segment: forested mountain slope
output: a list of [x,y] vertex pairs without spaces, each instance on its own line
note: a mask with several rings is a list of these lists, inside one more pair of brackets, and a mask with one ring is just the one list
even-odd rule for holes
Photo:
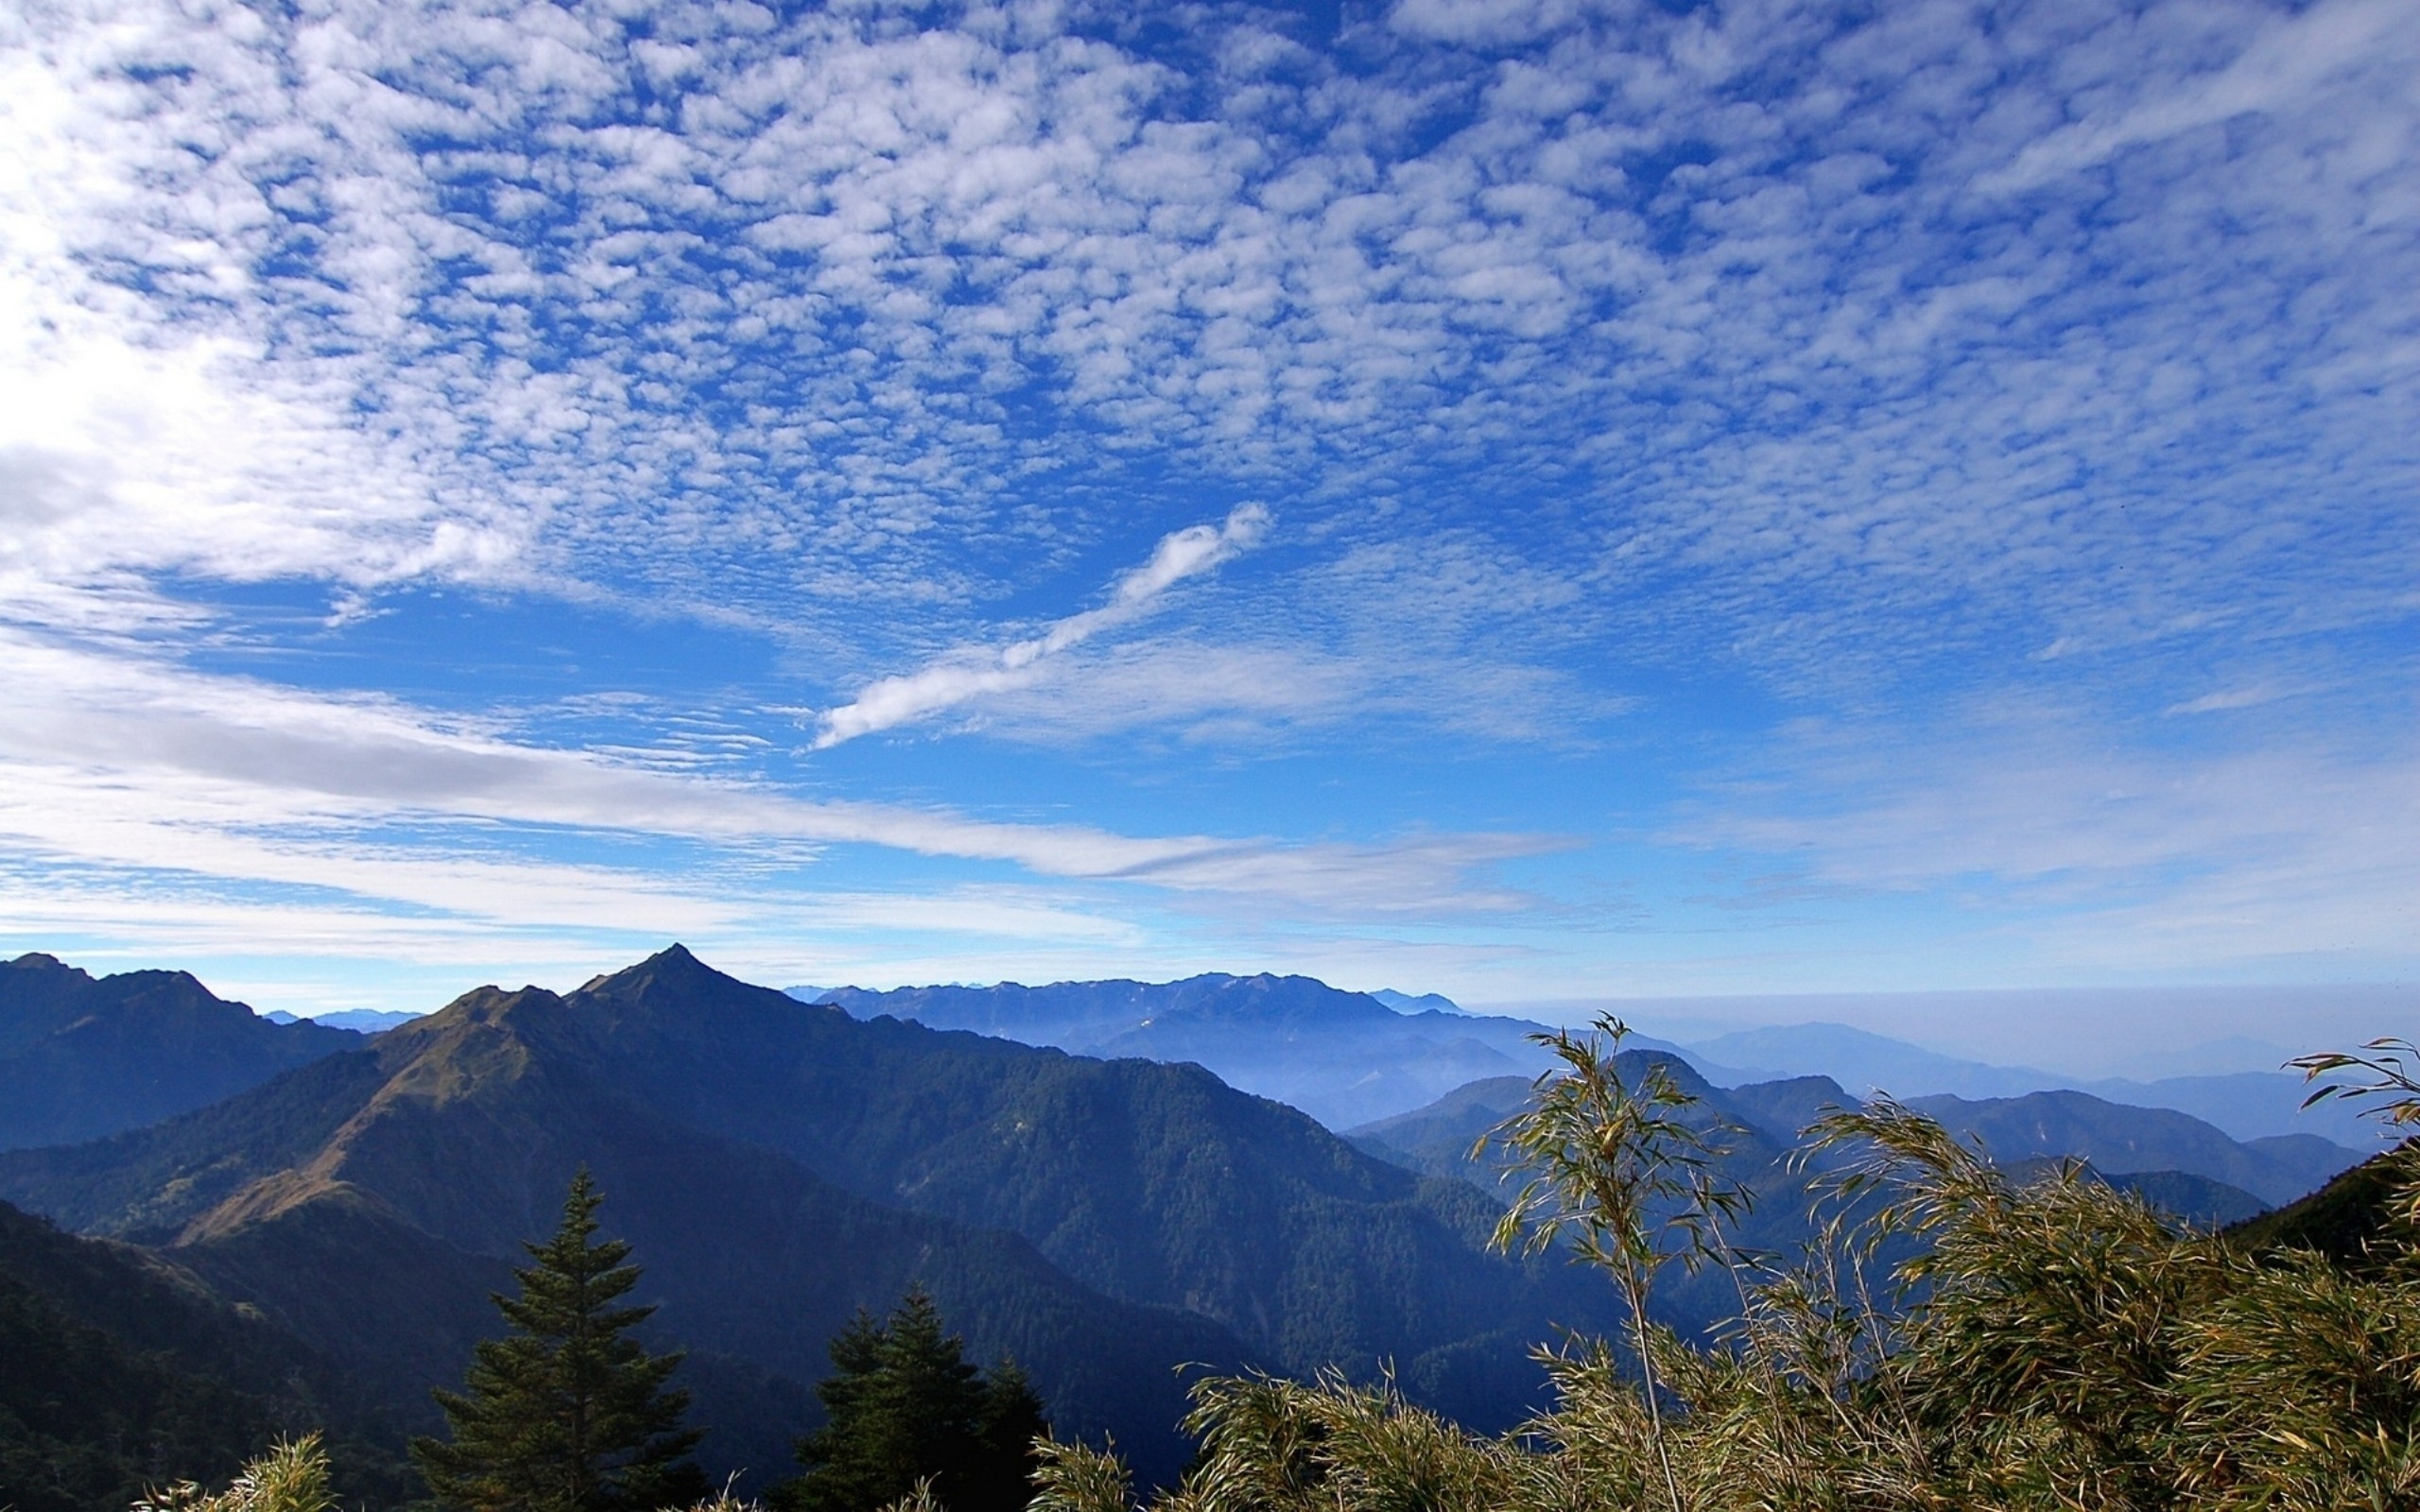
[[[1589,1325],[1608,1299],[1562,1266],[1520,1267],[1480,1251],[1491,1204],[1466,1184],[1425,1179],[1352,1149],[1299,1111],[1235,1091],[1197,1067],[1098,1060],[891,1021],[865,1022],[715,973],[678,948],[571,993],[480,989],[436,1014],[216,1106],[88,1146],[0,1154],[0,1194],[90,1231],[141,1237],[369,1371],[399,1397],[458,1373],[501,1263],[551,1223],[570,1173],[586,1162],[607,1193],[609,1227],[637,1246],[664,1339],[692,1346],[702,1369],[768,1372],[793,1385],[821,1373],[823,1342],[856,1305],[885,1306],[921,1279],[980,1357],[1013,1351],[1071,1430],[1111,1429],[1151,1459],[1177,1454],[1178,1361],[1370,1370],[1391,1357],[1413,1391],[1478,1421],[1516,1414],[1539,1384],[1523,1352],[1557,1321]],[[730,1425],[724,1439],[758,1469],[774,1425]]]
[[187,972],[136,971],[97,978],[45,954],[28,954],[0,966],[0,1150],[86,1141],[156,1122],[264,1083],[279,1073],[361,1043],[354,1033],[306,1022],[277,1024],[257,1017],[245,1005],[219,1000]]
[[24,1512],[71,1512],[124,1507],[149,1486],[179,1478],[223,1478],[282,1434],[333,1427],[339,1490],[387,1500],[405,1493],[408,1476],[368,1404],[323,1357],[283,1330],[228,1305],[187,1271],[135,1247],[72,1236],[0,1203],[0,1503]]

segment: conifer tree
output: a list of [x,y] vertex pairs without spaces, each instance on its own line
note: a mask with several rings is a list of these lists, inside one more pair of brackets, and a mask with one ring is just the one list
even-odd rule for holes
[[560,1228],[543,1245],[524,1245],[534,1263],[515,1270],[522,1295],[493,1298],[513,1330],[507,1337],[477,1344],[464,1391],[434,1393],[451,1427],[451,1442],[419,1438],[411,1452],[441,1503],[469,1512],[647,1512],[697,1500],[707,1490],[702,1474],[685,1458],[701,1435],[680,1427],[689,1394],[665,1385],[683,1355],[650,1355],[628,1333],[655,1309],[614,1305],[640,1279],[626,1242],[596,1239],[600,1195],[584,1169],[572,1181]]
[[950,1512],[1018,1512],[1029,1502],[1034,1438],[1048,1433],[1041,1404],[1020,1369],[1005,1361],[986,1376],[964,1359],[962,1339],[945,1332],[932,1298],[920,1288],[910,1291],[886,1323],[862,1311],[829,1345],[837,1372],[816,1388],[828,1413],[827,1424],[797,1445],[806,1474],[775,1488],[772,1500],[779,1512],[873,1512],[913,1493],[920,1482],[929,1482],[931,1497]]

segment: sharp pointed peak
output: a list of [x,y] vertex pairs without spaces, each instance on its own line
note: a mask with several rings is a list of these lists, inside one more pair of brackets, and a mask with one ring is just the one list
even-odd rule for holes
[[577,996],[637,997],[662,986],[683,990],[735,988],[750,992],[772,993],[772,989],[757,988],[703,962],[684,945],[677,942],[622,970],[594,978],[579,988]]
[[618,978],[643,972],[661,977],[692,977],[700,975],[719,978],[727,975],[702,961],[683,944],[676,941],[622,971],[611,974]]

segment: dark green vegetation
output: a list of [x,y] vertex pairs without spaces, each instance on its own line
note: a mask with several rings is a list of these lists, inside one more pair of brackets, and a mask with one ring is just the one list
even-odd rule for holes
[[463,1390],[436,1394],[449,1424],[449,1437],[415,1439],[411,1452],[441,1504],[472,1512],[647,1512],[700,1500],[707,1482],[688,1457],[701,1435],[682,1425],[689,1394],[666,1385],[683,1356],[650,1355],[630,1332],[655,1310],[622,1304],[640,1278],[626,1242],[596,1238],[599,1195],[585,1169],[574,1177],[560,1225],[550,1241],[526,1246],[531,1263],[515,1271],[520,1295],[494,1298],[510,1332],[478,1345]]
[[2406,1144],[2394,1159],[2377,1158],[2339,1175],[2316,1193],[2234,1226],[2229,1234],[2240,1246],[2256,1249],[2297,1248],[2314,1251],[2339,1266],[2360,1273],[2374,1273],[2396,1263],[2397,1255],[2415,1242],[2411,1205],[2395,1203],[2400,1182],[2408,1167],[2420,1162],[2420,1150]]
[[96,978],[44,954],[29,954],[0,966],[0,1150],[82,1142],[147,1125],[264,1083],[283,1071],[361,1043],[359,1035],[309,1023],[275,1024],[256,1017],[245,1005],[221,1001],[184,972],[141,971]]
[[564,1183],[584,1163],[614,1196],[615,1230],[646,1256],[654,1347],[685,1346],[707,1469],[767,1471],[786,1462],[830,1336],[862,1307],[882,1307],[922,1282],[983,1359],[1018,1359],[1063,1432],[1113,1433],[1156,1474],[1182,1463],[1180,1362],[1306,1371],[1333,1364],[1365,1376],[1392,1358],[1409,1390],[1477,1423],[1507,1424],[1539,1389],[1526,1349],[1560,1323],[1592,1325],[1611,1303],[1562,1265],[1514,1263],[1484,1252],[1495,1204],[1463,1182],[1427,1179],[1354,1150],[1298,1111],[1235,1091],[1197,1067],[1098,1060],[885,1020],[864,1022],[714,973],[678,948],[570,994],[483,989],[427,1018],[207,1108],[87,1146],[0,1154],[0,1194],[87,1232],[142,1239],[339,1360],[424,1430],[427,1387],[458,1379],[524,1235],[547,1229]]
[[963,1340],[946,1332],[928,1295],[912,1291],[885,1322],[862,1313],[830,1345],[835,1372],[816,1388],[829,1418],[824,1427],[800,1442],[798,1455],[807,1473],[776,1488],[769,1501],[781,1512],[868,1512],[911,1496],[921,1486],[953,1512],[1019,1512],[1030,1499],[1035,1440],[1049,1434],[1048,1422],[1022,1373],[1005,1361],[987,1375],[964,1360]]
[[[1415,1506],[1443,1512],[2314,1512],[2420,1505],[2420,1254],[2411,1218],[2420,1208],[2420,1143],[2378,1158],[2308,1221],[2352,1242],[2353,1267],[2292,1244],[2295,1225],[2224,1236],[2176,1228],[2147,1203],[2067,1162],[2017,1180],[1922,1111],[1885,1100],[1824,1119],[1804,1152],[1839,1218],[1782,1260],[1745,1252],[1730,1238],[1721,1187],[1704,1162],[1707,1121],[1664,1065],[1583,1046],[1569,1055],[1572,1072],[1497,1132],[1531,1183],[1498,1238],[1516,1242],[1530,1223],[1572,1234],[1609,1287],[1635,1294],[1683,1259],[1723,1271],[1738,1291],[1739,1316],[1720,1345],[1643,1328],[1629,1351],[1576,1340],[1547,1354],[1558,1403],[1512,1435],[1478,1436],[1379,1386],[1231,1377],[1199,1385],[1188,1426],[1203,1442],[1182,1486],[1153,1502],[1156,1512],[1367,1512]],[[1047,1449],[1037,1512],[1128,1512],[1132,1498],[1115,1460],[1077,1445]],[[2388,1082],[2399,1122],[2420,1124],[2419,1052],[2396,1046],[2358,1063]]]
[[394,1436],[321,1356],[284,1331],[225,1303],[187,1271],[143,1249],[60,1233],[48,1224],[0,1203],[0,1503],[26,1512],[72,1512],[124,1507],[148,1486],[180,1478],[224,1478],[283,1433],[339,1424],[337,1484],[351,1495],[391,1503],[411,1484],[398,1454],[377,1446]]

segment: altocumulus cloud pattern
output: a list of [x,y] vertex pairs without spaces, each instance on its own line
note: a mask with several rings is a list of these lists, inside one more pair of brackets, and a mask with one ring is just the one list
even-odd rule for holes
[[[12,917],[93,932],[138,894],[197,943],[238,933],[381,960],[509,936],[525,956],[674,926],[802,971],[1301,958],[1234,910],[1274,896],[1318,916],[1324,960],[1541,991],[1649,963],[1647,979],[1775,986],[1811,960],[1995,961],[2027,971],[2307,957],[2407,960],[2420,786],[2410,741],[2420,318],[2420,16],[2397,2],[1653,6],[1411,0],[1387,7],[147,5],[13,7],[0,60],[0,599],[9,671]],[[690,638],[615,671],[426,670],[397,650],[441,593],[482,618],[484,645]],[[1779,952],[1721,942],[1743,917]]]

